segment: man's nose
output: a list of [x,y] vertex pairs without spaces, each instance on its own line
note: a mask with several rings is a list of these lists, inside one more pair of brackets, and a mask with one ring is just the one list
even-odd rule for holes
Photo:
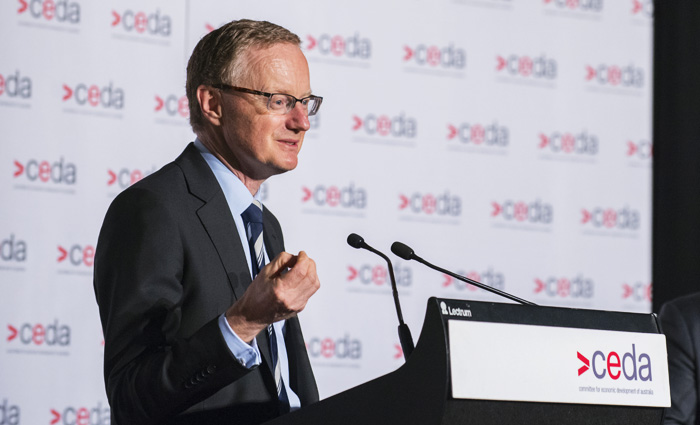
[[288,112],[287,126],[290,130],[299,131],[308,131],[310,127],[308,116],[308,110],[300,103],[302,102],[297,102],[291,111]]

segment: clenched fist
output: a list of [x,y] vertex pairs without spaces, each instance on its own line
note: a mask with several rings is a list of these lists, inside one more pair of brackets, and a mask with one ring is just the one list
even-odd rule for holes
[[310,297],[319,289],[320,283],[317,275],[315,262],[303,251],[295,256],[283,251],[260,271],[241,298],[234,303],[226,312],[226,317],[231,328],[243,341],[250,342],[256,335],[270,324],[277,321],[286,319],[303,310]]

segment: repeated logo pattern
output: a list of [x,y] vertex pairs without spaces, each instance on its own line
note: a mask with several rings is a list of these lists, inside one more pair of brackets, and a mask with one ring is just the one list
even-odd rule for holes
[[[312,118],[296,171],[269,179],[261,188],[261,199],[281,221],[289,251],[305,250],[316,261],[323,287],[302,314],[307,345],[323,397],[395,369],[403,357],[398,339],[386,338],[395,328],[387,266],[362,252],[349,251],[343,241],[349,232],[358,232],[385,252],[393,240],[405,240],[427,259],[464,276],[540,304],[646,312],[651,304],[650,247],[651,206],[650,185],[654,153],[650,122],[652,1],[623,0],[619,6],[605,0],[543,0],[523,3],[511,0],[466,0],[417,3],[409,7],[381,3],[317,7],[308,3],[274,2],[267,10],[258,4],[193,3],[188,12],[163,0],[143,4],[95,3],[82,0],[10,0],[0,10],[3,59],[0,68],[0,113],[3,117],[3,158],[0,162],[0,193],[7,208],[0,208],[0,291],[8,296],[0,297],[0,364],[7,365],[7,391],[0,395],[0,423],[107,424],[109,411],[101,379],[103,340],[91,285],[100,225],[111,199],[173,160],[194,136],[189,127],[189,104],[184,92],[186,57],[201,36],[234,18],[254,16],[289,25],[298,34],[310,67],[313,92],[325,97],[322,113]],[[406,320],[417,338],[428,296],[499,301],[493,294],[413,263],[393,262]],[[637,346],[580,353],[589,362],[582,378],[605,372],[605,380],[620,374],[626,353],[636,358],[635,368],[627,357],[626,375],[647,378],[642,347]],[[62,401],[25,398],[41,379],[63,379],[64,371],[85,383],[68,389]],[[43,369],[62,372],[36,376],[21,371]]]

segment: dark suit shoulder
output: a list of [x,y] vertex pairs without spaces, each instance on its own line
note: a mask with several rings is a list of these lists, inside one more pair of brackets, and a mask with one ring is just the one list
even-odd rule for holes
[[112,203],[118,205],[140,205],[144,202],[156,202],[170,209],[181,209],[186,206],[183,202],[192,202],[189,206],[196,207],[210,200],[217,195],[221,195],[221,189],[213,173],[204,159],[194,145],[190,143],[177,159],[167,164],[157,171],[137,182],[119,194]]
[[700,291],[695,293],[690,294],[671,300],[664,304],[664,307],[668,305],[674,306],[680,310],[696,310],[700,311]]
[[692,329],[696,329],[700,328],[700,293],[695,293],[677,298],[666,303],[662,307],[659,314],[662,322],[666,322],[667,326],[669,321],[681,319],[686,325]]
[[181,169],[173,162],[167,164],[157,171],[137,182],[120,193],[117,198],[122,197],[126,197],[131,199],[141,197],[149,197],[165,199],[170,196],[182,196],[183,188],[186,187],[184,175]]
[[663,331],[666,337],[668,356],[669,375],[672,405],[666,412],[664,425],[697,424],[697,412],[700,376],[700,359],[698,355],[700,348],[700,292],[675,299],[664,304],[659,315]]

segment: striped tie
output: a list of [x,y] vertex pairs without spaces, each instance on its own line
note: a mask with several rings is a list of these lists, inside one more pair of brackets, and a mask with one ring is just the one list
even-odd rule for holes
[[[262,206],[258,200],[254,200],[252,204],[241,214],[246,231],[251,257],[251,274],[254,279],[264,265],[263,242],[263,229]],[[273,325],[271,324],[267,327],[269,340],[271,358],[278,397],[281,403],[281,408],[283,413],[289,411],[289,404],[287,395],[282,380],[280,363],[278,360],[278,347],[276,335]]]
[[241,214],[246,231],[251,257],[251,274],[254,279],[264,265],[263,244],[263,229],[262,206],[258,200],[254,200],[252,204]]

